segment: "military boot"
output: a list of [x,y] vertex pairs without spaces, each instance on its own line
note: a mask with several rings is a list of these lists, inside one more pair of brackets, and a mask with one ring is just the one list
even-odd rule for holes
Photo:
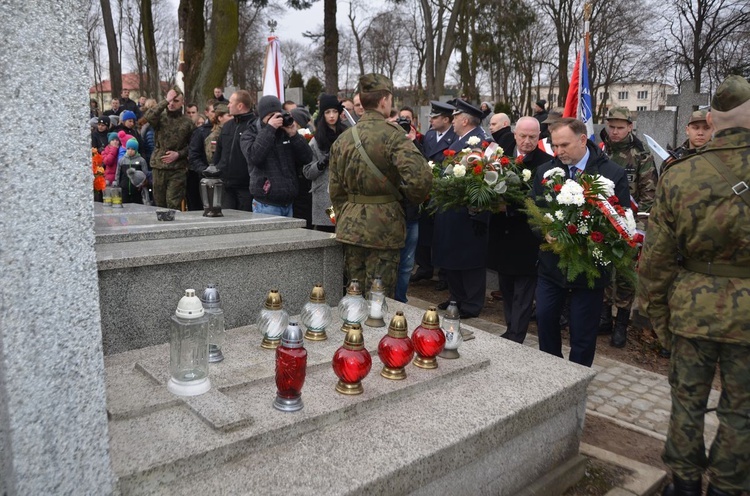
[[741,491],[733,492],[726,492],[717,488],[713,484],[709,484],[707,490],[706,496],[739,496],[741,493]]
[[612,307],[611,305],[603,305],[601,313],[598,334],[601,335],[606,335],[611,334],[613,330]]
[[673,474],[673,482],[665,487],[662,493],[662,496],[702,496],[702,487],[701,480],[693,481],[686,481],[681,479],[677,476]]
[[615,320],[614,328],[610,343],[612,347],[621,348],[625,347],[627,339],[627,329],[630,315],[629,309],[622,308],[618,308]]

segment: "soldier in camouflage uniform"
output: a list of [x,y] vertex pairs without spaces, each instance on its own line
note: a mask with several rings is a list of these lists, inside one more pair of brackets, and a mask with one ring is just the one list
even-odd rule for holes
[[[702,472],[707,471],[710,479],[708,495],[737,495],[750,489],[750,325],[750,195],[746,185],[750,183],[750,84],[741,76],[731,76],[717,89],[707,120],[715,126],[714,138],[701,152],[674,163],[660,179],[640,263],[638,294],[662,344],[671,349],[670,380],[672,399],[672,414],[663,459],[673,472],[674,483],[664,494],[700,496]],[[721,395],[717,411],[720,426],[707,458],[704,443],[704,416],[717,361],[720,365]]]
[[[605,151],[613,161],[625,169],[628,179],[632,205],[634,200],[639,212],[649,212],[654,199],[657,177],[653,158],[633,132],[633,121],[630,111],[624,107],[612,107],[606,118],[606,127],[600,132]],[[622,277],[614,273],[613,284],[606,288],[600,324],[600,334],[612,334],[610,345],[620,348],[625,347],[630,314],[636,290],[631,283]],[[617,308],[613,331],[612,306],[613,302]],[[638,228],[645,231],[645,221],[638,221]]]
[[186,192],[189,144],[194,126],[190,118],[182,114],[182,108],[184,101],[184,96],[177,86],[168,92],[166,100],[162,101],[155,107],[146,112],[144,117],[153,128],[155,135],[155,147],[151,157],[150,165],[152,169],[153,179],[153,193],[155,202],[158,207],[166,207],[172,209],[179,209]]
[[712,126],[707,123],[707,117],[708,109],[693,111],[686,127],[686,131],[687,139],[681,145],[670,152],[670,157],[664,161],[660,169],[660,174],[663,174],[671,165],[675,160],[695,154],[699,148],[703,147],[710,141],[712,132]]
[[[329,191],[336,218],[336,239],[344,245],[345,269],[348,279],[358,278],[369,289],[374,275],[381,275],[388,296],[394,297],[400,248],[405,244],[405,213],[399,201],[403,197],[415,204],[423,202],[431,189],[432,175],[426,160],[397,124],[386,122],[393,104],[392,82],[384,76],[377,74],[365,74],[359,80],[360,100],[366,111],[356,125],[342,133],[331,146],[329,169]],[[362,154],[356,146],[355,131],[361,141]]]

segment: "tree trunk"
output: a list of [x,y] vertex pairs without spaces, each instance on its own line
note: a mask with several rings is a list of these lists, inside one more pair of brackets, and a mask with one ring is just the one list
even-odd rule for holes
[[110,4],[110,0],[100,0],[102,12],[103,21],[107,43],[111,88],[111,94],[112,98],[119,98],[122,90],[122,80],[121,67],[119,55],[117,39],[113,22]]
[[178,11],[178,19],[180,31],[184,39],[184,77],[185,87],[187,94],[191,94],[192,88],[198,76],[204,57],[205,38],[204,23],[204,0],[180,0]]
[[325,35],[324,42],[324,60],[325,84],[326,92],[335,96],[338,91],[338,54],[339,36],[336,24],[337,7],[336,0],[324,0],[324,31]]
[[160,80],[158,68],[158,62],[156,45],[154,31],[155,33],[152,10],[152,0],[141,0],[141,20],[143,32],[143,40],[146,59],[147,95],[153,98],[158,98],[160,94],[159,84]]

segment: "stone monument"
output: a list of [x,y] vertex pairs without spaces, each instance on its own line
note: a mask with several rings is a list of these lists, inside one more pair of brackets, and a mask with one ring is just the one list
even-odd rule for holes
[[[85,36],[82,29],[86,10],[79,0],[57,0],[47,3],[16,0],[0,1],[0,22],[3,26],[0,38],[0,200],[0,312],[0,494],[112,494],[115,482],[110,462],[96,268],[89,140]],[[19,110],[19,102],[33,103],[34,113],[60,125],[55,132],[40,136],[38,124],[32,123],[26,110]]]

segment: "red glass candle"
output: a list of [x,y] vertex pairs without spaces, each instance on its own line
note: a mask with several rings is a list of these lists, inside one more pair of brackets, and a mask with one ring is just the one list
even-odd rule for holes
[[436,356],[443,350],[445,343],[445,336],[439,325],[439,316],[435,307],[430,307],[423,317],[422,324],[414,330],[411,337],[417,356],[414,360],[414,364],[420,368],[431,369],[438,367]]
[[414,355],[414,346],[407,333],[408,332],[406,319],[401,311],[397,311],[389,326],[388,333],[380,341],[378,347],[378,355],[384,366],[381,372],[381,376],[393,380],[401,380],[406,378],[405,366],[410,362]]
[[277,396],[274,402],[274,407],[283,411],[296,411],[302,408],[301,392],[306,376],[307,352],[303,346],[302,333],[296,322],[291,322],[282,334],[280,346],[276,350],[276,372],[275,376],[277,389]]
[[361,382],[371,370],[372,363],[372,359],[369,352],[364,347],[364,341],[360,324],[356,323],[351,325],[347,332],[343,346],[338,349],[335,353],[332,361],[332,365],[334,372],[339,379],[336,387],[336,391],[342,394],[353,395],[360,394],[364,391]]

